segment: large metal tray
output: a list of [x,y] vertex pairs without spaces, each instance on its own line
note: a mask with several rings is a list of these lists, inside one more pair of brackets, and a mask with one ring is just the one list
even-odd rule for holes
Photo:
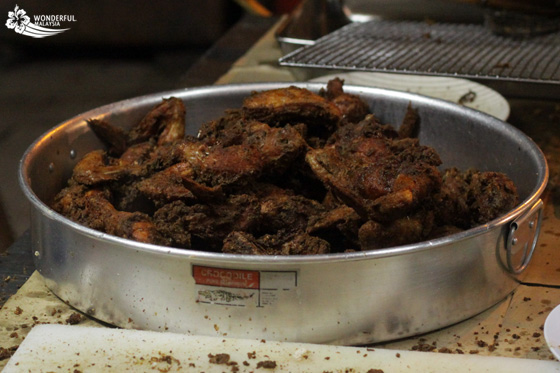
[[[66,182],[75,163],[86,153],[102,146],[84,120],[91,118],[105,118],[116,125],[131,126],[164,97],[176,96],[186,103],[188,131],[194,135],[202,122],[218,117],[226,109],[240,106],[242,99],[252,92],[282,87],[286,83],[265,83],[195,88],[155,94],[115,103],[84,113],[52,129],[31,145],[21,160],[20,183],[32,206],[31,234],[36,267],[45,278],[47,286],[64,301],[93,317],[121,327],[211,335],[322,343],[361,344],[390,340],[438,329],[468,318],[494,305],[514,290],[531,258],[538,235],[541,206],[540,196],[547,184],[548,170],[543,154],[530,138],[511,126],[486,114],[443,101],[406,93],[373,88],[346,86],[345,91],[363,96],[383,123],[400,123],[409,102],[418,109],[421,119],[420,142],[437,148],[445,166],[470,167],[505,172],[517,184],[522,202],[515,209],[483,226],[435,240],[374,251],[310,256],[275,257],[235,255],[186,250],[143,244],[112,236],[80,226],[53,211],[47,205]],[[297,84],[315,91],[325,86],[318,83]]]

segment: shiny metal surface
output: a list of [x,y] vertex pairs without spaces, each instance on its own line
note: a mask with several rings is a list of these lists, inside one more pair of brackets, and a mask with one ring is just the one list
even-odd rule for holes
[[560,85],[560,61],[557,57],[560,52],[560,32],[548,33],[528,38],[512,38],[496,35],[486,27],[474,24],[430,23],[420,21],[373,20],[366,22],[349,24],[319,39],[314,43],[296,50],[279,59],[280,65],[292,67],[413,74],[458,77],[470,79],[499,80],[550,85]]
[[[188,133],[195,134],[199,125],[222,114],[224,109],[236,107],[253,91],[282,87],[285,83],[254,84],[206,87],[160,93],[111,104],[80,115],[54,128],[32,144],[21,161],[20,183],[32,206],[32,242],[36,266],[53,292],[76,308],[99,319],[121,327],[211,335],[322,343],[361,344],[390,340],[434,330],[468,318],[497,303],[513,290],[523,274],[512,274],[503,259],[511,222],[538,203],[548,179],[548,169],[542,152],[528,137],[509,125],[485,114],[442,101],[405,93],[372,88],[346,86],[345,91],[362,95],[382,122],[399,124],[410,101],[418,110],[421,119],[420,142],[438,149],[445,166],[470,167],[506,172],[518,186],[522,203],[507,214],[483,226],[436,240],[375,251],[311,256],[265,257],[220,254],[147,245],[107,235],[78,225],[51,210],[47,204],[65,183],[74,165],[85,153],[102,146],[84,122],[87,118],[105,118],[116,125],[131,126],[164,97],[174,96],[183,99],[187,108]],[[241,300],[206,300],[207,289],[228,290],[222,285],[213,288],[201,284],[201,271],[212,276],[255,276],[260,282],[256,285],[245,279],[244,288],[233,288]],[[316,91],[324,86],[318,83],[298,84]]]
[[524,271],[527,266],[530,262],[535,250],[542,224],[543,214],[543,203],[540,201],[534,205],[530,210],[516,218],[510,225],[510,231],[506,241],[506,261],[508,270],[515,274],[519,274]]

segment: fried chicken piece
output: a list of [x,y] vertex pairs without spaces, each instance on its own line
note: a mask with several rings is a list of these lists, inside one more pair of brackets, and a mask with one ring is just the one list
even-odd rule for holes
[[328,140],[327,145],[331,145],[336,143],[346,148],[350,151],[357,152],[363,155],[370,155],[372,150],[367,147],[371,144],[367,144],[366,139],[373,139],[370,141],[376,141],[376,139],[395,139],[399,138],[399,134],[392,126],[385,124],[381,124],[374,114],[368,114],[362,121],[343,126],[336,131]]
[[315,176],[310,168],[305,161],[305,152],[302,152],[302,154],[293,160],[285,172],[281,173],[271,174],[270,173],[261,178],[260,181],[276,185],[278,187],[296,195],[300,195],[308,199],[314,200],[319,202],[323,200],[327,191],[323,183]]
[[128,132],[101,119],[91,119],[86,121],[88,125],[97,136],[107,147],[108,153],[112,156],[119,157],[126,151],[129,146],[146,142],[158,143],[156,145],[163,145],[171,143],[181,139],[185,136],[185,118],[186,112],[183,102],[175,97],[168,98],[170,99],[165,99],[148,113],[143,119]]
[[154,146],[148,142],[144,142],[146,143],[141,143],[128,147],[119,158],[119,164],[129,166],[137,166],[143,164],[150,159],[152,153],[154,149]]
[[258,242],[256,238],[251,234],[246,232],[240,231],[232,231],[224,240],[222,250],[223,253],[231,254],[252,255],[273,255],[275,254],[267,250],[270,248],[268,248]]
[[127,143],[127,134],[122,128],[114,126],[103,120],[97,119],[91,119],[86,121],[88,125],[96,135],[107,147],[109,154],[113,156],[119,156],[124,153],[128,146]]
[[300,156],[306,146],[305,142],[298,132],[289,126],[281,128],[272,128],[263,123],[255,122],[245,129],[240,144],[232,145],[227,147],[217,146],[209,146],[200,141],[182,141],[176,144],[173,149],[166,152],[165,156],[180,160],[180,162],[143,180],[138,183],[138,189],[145,195],[154,200],[165,203],[178,199],[190,199],[194,196],[202,200],[206,200],[222,196],[223,187],[230,187],[238,183],[254,180],[264,174],[269,175],[281,175],[292,164],[292,160]]
[[[329,243],[321,238],[312,236],[305,233],[300,233],[295,235],[290,239],[285,240],[279,248],[280,255],[317,255],[330,253],[331,248]],[[261,241],[267,242],[266,237],[261,238]],[[276,240],[270,240],[274,242]]]
[[225,147],[217,146],[207,146],[203,144],[179,144],[182,160],[191,164],[202,182],[213,186],[233,183],[240,179],[247,178],[256,178],[263,174],[282,174],[291,165],[292,161],[299,157],[308,146],[297,130],[290,126],[279,128],[272,128],[264,123],[252,122],[249,126],[245,128],[241,143]]
[[438,202],[437,214],[439,223],[457,226],[467,230],[471,223],[469,202],[468,183],[466,179],[467,174],[461,172],[456,168],[451,168],[444,171],[442,178],[442,186],[437,196]]
[[231,231],[241,231],[252,232],[257,229],[260,219],[260,206],[256,197],[247,195],[232,195],[221,203],[198,204],[190,206],[181,201],[176,201],[166,205],[157,210],[154,215],[154,223],[164,235],[171,238],[174,246],[189,248],[195,246],[205,250],[220,251],[223,241]]
[[337,106],[321,96],[305,89],[292,86],[287,88],[270,90],[252,94],[252,95],[244,100],[241,110],[244,115],[248,118],[257,120],[275,126],[281,126],[287,124],[296,124],[303,123],[306,127],[306,139],[309,137],[316,137],[326,139],[339,125],[342,118],[342,114]]
[[310,219],[315,216],[324,212],[325,208],[318,202],[299,195],[293,195],[282,189],[269,185],[265,193],[261,190],[258,195],[260,203],[260,213],[262,221],[260,227],[260,233],[275,233],[282,230],[287,232],[306,231]]
[[398,129],[398,134],[400,138],[411,138],[416,137],[419,126],[418,124],[419,120],[419,116],[417,110],[412,107],[409,102],[405,115],[401,124]]
[[425,240],[430,234],[434,226],[434,214],[429,211],[420,211],[412,215],[401,218],[385,223],[381,223],[373,220],[369,220],[359,228],[358,237],[361,250],[369,250],[396,246],[418,242]]
[[[76,222],[81,223],[85,219],[84,216],[87,212],[85,206],[86,201],[84,198],[85,194],[89,189],[87,186],[76,183],[71,179],[68,186],[64,188],[55,196],[51,206],[55,211],[63,215]],[[93,229],[100,229],[96,227],[89,226]]]
[[179,163],[170,167],[136,183],[135,188],[142,194],[159,205],[178,200],[196,200],[196,196],[184,184],[182,180],[192,178],[193,172],[191,165],[187,163]]
[[116,236],[135,240],[140,242],[164,245],[169,244],[169,240],[163,237],[153,224],[151,219],[148,215],[138,212],[126,212],[116,210],[109,200],[111,195],[107,190],[93,189],[89,190],[84,186],[76,184],[64,189],[58,194],[52,207],[58,212],[81,224],[100,231]]
[[471,207],[474,213],[473,226],[488,222],[513,209],[518,203],[518,196],[516,187],[512,180],[508,178],[505,174],[497,172],[477,172],[472,175],[472,179],[470,185],[471,195],[475,197]]
[[95,150],[85,155],[76,165],[73,170],[72,178],[77,182],[86,185],[93,185],[120,179],[128,173],[127,168],[116,164],[111,159],[104,150]]
[[306,89],[290,86],[291,87],[270,90],[256,93],[245,99],[242,106],[242,112],[249,118],[272,124],[296,123],[300,122],[321,124],[328,125],[337,125],[341,117],[341,112],[337,107],[324,98]]
[[333,209],[311,216],[306,229],[306,233],[323,238],[329,242],[337,244],[331,246],[340,248],[349,247],[354,248],[359,247],[359,243],[357,239],[359,229],[363,222],[363,220],[356,212],[353,208],[345,205],[341,205]]
[[103,229],[106,233],[121,237],[135,240],[141,242],[165,245],[170,242],[163,237],[153,224],[152,220],[148,215],[138,212],[125,212],[116,210],[112,204],[105,197],[102,192],[95,190],[91,190],[85,193],[87,214],[87,220],[86,224],[103,225]]
[[[442,181],[440,172],[437,168],[441,163],[439,156],[433,148],[420,145],[417,139],[402,139],[392,141],[391,146],[392,155],[385,160],[388,163],[383,163],[384,171],[388,172],[382,177],[393,176],[390,192],[374,200],[374,208],[379,216],[401,216],[420,204],[434,193],[438,191]],[[393,164],[396,159],[398,166]],[[395,174],[389,176],[391,172]]]
[[226,185],[235,183],[241,179],[259,177],[265,168],[267,160],[256,148],[242,145],[236,145],[225,148],[217,148],[211,149],[205,157],[199,162],[193,164],[200,178],[209,185]]
[[183,102],[179,99],[171,96],[169,99],[165,99],[155,107],[136,125],[129,131],[127,141],[128,145],[136,144],[148,141],[152,141],[160,145],[171,143],[184,137],[185,133],[185,120],[186,110]]
[[77,164],[74,168],[72,178],[79,183],[87,185],[95,185],[112,181],[117,181],[129,176],[141,176],[149,173],[149,168],[145,164],[153,147],[150,143],[141,143],[130,147],[124,151],[120,158],[112,158],[104,150],[95,150],[85,155]]
[[[174,247],[181,248],[192,249],[192,235],[189,229],[191,221],[196,212],[194,207],[186,205],[183,201],[175,201],[165,205],[158,209],[153,216],[154,223],[162,233],[166,237],[170,240],[170,245]],[[213,248],[207,248],[202,245],[200,249],[205,250]]]
[[[181,163],[188,165],[192,172],[192,182],[211,187],[215,187],[234,184],[241,180],[258,178],[265,171],[269,170],[267,166],[274,164],[275,159],[265,157],[257,148],[244,145],[236,145],[225,148],[219,147],[209,147],[202,145],[181,144],[179,151],[181,152]],[[184,177],[182,181],[187,181]]]
[[[169,153],[169,147],[165,146],[185,138],[185,107],[181,100],[172,97],[164,100],[147,114],[143,119],[126,134],[125,131],[102,120],[94,119],[86,121],[94,133],[108,146],[108,151],[98,150],[86,154],[73,170],[73,180],[86,185],[95,185],[112,181],[117,181],[127,176],[139,177],[148,175],[160,162],[160,156]],[[163,152],[154,151],[154,143],[163,148]],[[116,159],[108,155],[120,156]]]
[[240,231],[232,231],[225,240],[222,251],[225,253],[249,255],[309,255],[326,254],[330,252],[330,244],[320,238],[311,236],[305,233],[288,234],[283,231],[275,235],[265,235],[259,238],[255,238],[252,234]]
[[146,171],[143,177],[151,175],[156,172],[163,170],[174,165],[185,161],[185,148],[191,149],[192,152],[196,152],[202,144],[195,138],[191,136],[185,136],[185,138],[176,141],[172,143],[169,143],[157,146],[153,146],[148,156],[144,161],[143,164]]
[[[174,244],[181,247],[190,247],[194,245],[193,240],[197,242],[197,246],[209,247],[213,250],[217,251],[221,249],[225,237],[232,231],[239,231],[256,234],[262,237],[276,237],[279,231],[284,235],[293,235],[298,232],[303,233],[306,228],[311,217],[325,210],[320,203],[296,195],[292,195],[281,189],[272,185],[260,184],[247,190],[251,194],[231,195],[222,201],[214,199],[203,204],[188,205],[183,201],[178,201],[165,205],[156,212],[154,216],[157,227],[167,236],[172,237]],[[291,251],[297,250],[292,247]]]
[[247,129],[250,128],[253,122],[259,122],[252,119],[247,119],[240,110],[228,110],[225,114],[217,119],[202,124],[199,130],[197,138],[201,141],[210,146],[214,146],[218,145],[224,147],[241,144],[247,136]]
[[463,229],[468,229],[496,218],[514,208],[518,203],[518,195],[515,185],[505,174],[496,172],[482,172],[472,169],[462,172],[455,168],[451,168],[444,171],[442,188],[438,195],[438,207],[437,211],[439,223],[454,225]]
[[334,78],[327,83],[327,89],[324,94],[328,100],[332,102],[340,111],[342,115],[342,119],[351,123],[356,123],[364,119],[365,116],[370,113],[369,105],[363,101],[359,96],[351,94],[345,93],[343,89],[344,80],[338,78]]
[[417,139],[395,139],[385,136],[387,129],[382,126],[376,126],[369,116],[362,124],[349,124],[343,127],[333,136],[334,140],[322,149],[315,149],[307,153],[306,160],[318,178],[342,200],[357,211],[363,218],[379,221],[390,221],[403,216],[412,210],[435,191],[439,189],[441,182],[441,176],[437,168],[441,161],[434,149],[419,144]]
[[308,147],[305,140],[295,128],[291,126],[285,126],[281,128],[271,128],[267,125],[261,123],[255,124],[248,127],[249,134],[242,144],[256,149],[261,154],[260,157],[264,158],[263,170],[268,174],[283,174],[292,164]]
[[139,191],[137,187],[138,180],[130,180],[125,182],[119,182],[111,183],[110,187],[112,194],[111,200],[114,206],[117,210],[131,212],[142,212],[152,217],[156,207],[156,201],[151,200]]

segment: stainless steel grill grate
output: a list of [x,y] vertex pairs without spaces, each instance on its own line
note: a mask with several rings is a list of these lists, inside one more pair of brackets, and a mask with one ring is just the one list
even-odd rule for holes
[[560,84],[560,32],[521,39],[517,39],[496,35],[482,25],[466,24],[431,24],[424,22],[374,20],[363,23],[353,23],[319,39],[312,45],[301,48],[279,59],[281,65],[288,66],[311,67],[349,70],[394,72],[433,75],[458,76],[468,78],[503,79],[517,81]]

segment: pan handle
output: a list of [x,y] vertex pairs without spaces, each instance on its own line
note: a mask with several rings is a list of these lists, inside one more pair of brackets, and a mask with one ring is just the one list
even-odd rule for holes
[[506,242],[506,256],[507,270],[516,275],[524,271],[532,258],[537,242],[541,227],[543,212],[543,202],[539,199],[531,208],[530,210],[516,218],[510,225],[509,233]]

